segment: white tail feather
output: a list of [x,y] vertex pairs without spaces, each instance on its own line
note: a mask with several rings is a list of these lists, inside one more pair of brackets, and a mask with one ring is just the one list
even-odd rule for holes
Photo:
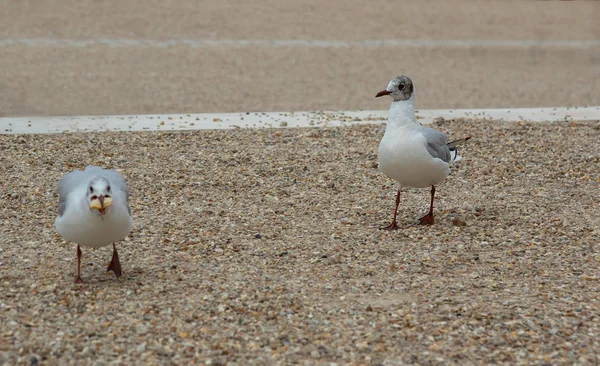
[[450,150],[451,155],[450,164],[458,162],[463,158],[458,154],[458,146],[459,146],[463,144],[471,138],[470,136],[463,139],[453,141],[447,144],[447,145]]
[[451,159],[450,163],[456,163],[463,159],[462,158],[459,154],[458,156],[458,149],[451,151]]

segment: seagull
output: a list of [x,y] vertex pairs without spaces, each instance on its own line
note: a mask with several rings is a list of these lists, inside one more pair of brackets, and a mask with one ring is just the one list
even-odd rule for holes
[[81,276],[81,246],[93,248],[98,248],[113,244],[113,257],[106,271],[113,271],[118,279],[122,273],[121,267],[115,242],[122,240],[127,236],[132,229],[133,223],[129,202],[129,189],[122,175],[113,170],[106,170],[96,166],[87,166],[84,171],[76,170],[63,176],[58,184],[59,204],[55,227],[58,232],[65,240],[77,243],[77,253],[78,269],[75,283],[83,283]]
[[399,187],[397,193],[392,224],[381,229],[394,230],[399,229],[396,218],[400,198],[400,191],[401,187],[425,188],[431,186],[431,199],[429,212],[418,221],[420,225],[432,225],[434,221],[433,207],[435,191],[435,186],[443,181],[450,174],[450,165],[462,159],[458,154],[458,146],[470,139],[469,137],[450,142],[445,134],[434,129],[422,126],[416,119],[414,108],[415,92],[414,84],[409,77],[402,75],[391,80],[386,89],[379,92],[376,97],[388,95],[393,98],[385,132],[379,146],[378,153],[379,167],[384,174],[398,183]]

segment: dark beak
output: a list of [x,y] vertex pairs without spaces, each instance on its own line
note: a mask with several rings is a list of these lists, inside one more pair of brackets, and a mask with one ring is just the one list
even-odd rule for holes
[[378,92],[376,96],[376,98],[379,97],[391,94],[392,93],[386,90],[381,90],[383,91]]

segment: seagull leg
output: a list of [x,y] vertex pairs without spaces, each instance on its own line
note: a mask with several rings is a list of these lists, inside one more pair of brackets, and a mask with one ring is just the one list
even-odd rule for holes
[[432,184],[431,193],[431,199],[429,212],[424,216],[420,218],[419,223],[419,225],[433,225],[434,223],[433,205],[434,201],[435,190],[435,186],[433,185]]
[[77,254],[78,270],[77,279],[76,277],[75,283],[84,283],[80,275],[80,267],[81,257],[82,253],[79,244],[77,247]]
[[397,216],[397,212],[400,200],[400,190],[398,190],[395,204],[395,208],[394,213],[393,220],[391,224],[385,227],[383,227],[380,229],[387,230],[395,230],[399,229],[399,226],[397,224],[397,219],[396,221]]
[[117,278],[117,279],[121,276],[122,272],[120,263],[117,250],[115,245],[113,242],[113,256],[111,261],[107,269],[107,272],[112,270],[115,274]]

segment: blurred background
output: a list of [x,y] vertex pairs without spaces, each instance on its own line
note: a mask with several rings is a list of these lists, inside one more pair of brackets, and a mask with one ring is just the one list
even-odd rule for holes
[[71,0],[43,1],[1,0],[0,5],[0,116],[79,115],[364,109],[387,109],[390,102],[373,98],[397,74],[406,74],[414,80],[417,90],[417,108],[493,108],[600,105],[600,1],[480,1],[286,0]]

